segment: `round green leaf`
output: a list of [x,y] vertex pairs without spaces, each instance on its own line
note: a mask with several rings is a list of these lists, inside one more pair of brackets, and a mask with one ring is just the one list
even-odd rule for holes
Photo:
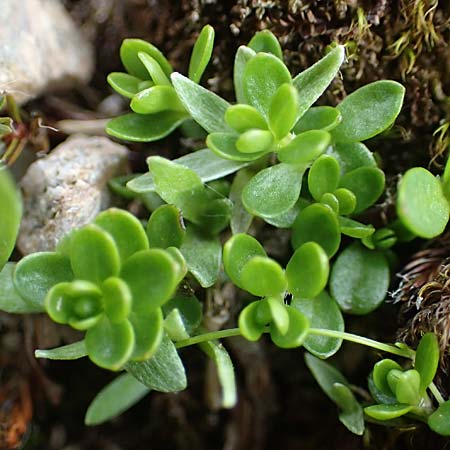
[[420,375],[421,382],[420,385],[421,391],[424,392],[434,379],[439,364],[440,356],[439,344],[437,337],[434,333],[425,333],[422,337],[417,348],[415,358],[414,366]]
[[321,198],[320,199],[320,203],[326,205],[331,208],[334,213],[337,214],[339,213],[339,202],[337,198],[333,193],[328,192],[324,194],[323,194]]
[[342,174],[344,174],[360,167],[377,167],[377,164],[371,151],[363,144],[359,142],[353,143],[344,143],[346,144],[337,143],[327,149],[327,154],[334,157],[339,163]]
[[8,260],[14,248],[22,215],[22,204],[20,194],[16,187],[13,179],[8,170],[2,165],[0,160],[0,215],[1,219],[0,231],[1,235],[0,242],[0,271]]
[[127,318],[131,312],[132,302],[132,295],[130,289],[124,281],[116,277],[111,277],[104,281],[102,285],[103,297],[105,312],[109,319],[114,323],[119,323]]
[[443,193],[441,183],[430,172],[423,168],[417,167],[409,170],[404,174],[398,186],[397,209],[398,215],[405,226],[416,235],[425,238],[432,238],[442,233],[446,226],[449,219],[449,204]]
[[74,277],[69,259],[65,256],[52,252],[39,252],[27,256],[20,261],[17,265],[14,274],[14,283],[17,290],[22,297],[31,305],[37,308],[43,308],[45,297],[51,288],[61,282],[72,281]]
[[233,235],[225,244],[223,250],[223,262],[226,273],[234,284],[238,287],[243,288],[241,278],[242,269],[250,259],[256,256],[266,257],[266,253],[263,247],[256,239],[249,235],[241,233]]
[[450,400],[449,400],[441,404],[440,404],[436,411],[429,416],[428,420],[428,424],[431,429],[437,433],[444,436],[450,436]]
[[339,224],[337,216],[328,206],[320,204],[314,204],[307,207],[301,211],[293,225],[292,230],[292,244],[295,250],[303,244],[310,241],[316,242],[323,248],[330,258],[336,253],[339,247],[341,237]]
[[[316,298],[303,298],[294,296],[292,300],[291,306],[301,312],[309,319],[311,328],[318,328],[343,332],[344,330],[344,320],[341,312],[335,300],[330,297],[326,291],[322,291]],[[305,348],[314,355],[320,358],[325,359],[330,357],[338,351],[342,343],[342,339],[333,338],[317,335],[308,335],[304,343]]]
[[150,249],[136,253],[125,261],[123,265],[120,277],[127,283],[132,293],[133,299],[132,311],[137,314],[146,314],[153,311],[169,300],[176,288],[178,281],[179,270],[178,263],[165,251],[161,249]]
[[99,283],[109,277],[118,275],[120,268],[120,257],[118,248],[112,236],[97,225],[92,224],[84,227],[76,231],[73,236],[71,245],[70,256],[72,268],[76,278],[91,281],[94,283]]
[[392,370],[402,370],[401,366],[396,362],[390,359],[383,359],[375,364],[373,371],[373,381],[377,389],[386,395],[390,396],[394,395],[387,381],[388,373]]
[[256,52],[247,46],[241,45],[238,49],[235,56],[234,62],[233,73],[233,77],[234,87],[237,103],[247,103],[244,92],[243,85],[243,78],[246,66],[249,60],[256,56]]
[[148,79],[148,72],[138,56],[141,51],[149,55],[157,61],[167,76],[169,76],[172,72],[172,67],[163,54],[155,46],[141,39],[125,39],[122,44],[120,50],[120,56],[123,64],[130,74],[143,80]]
[[340,187],[345,188],[353,192],[356,198],[356,205],[354,213],[358,213],[363,211],[374,204],[384,191],[385,175],[380,169],[372,167],[361,167],[345,174],[340,181]]
[[116,208],[111,208],[97,215],[94,223],[112,236],[117,247],[122,262],[138,251],[148,249],[149,245],[145,231],[140,221],[132,214],[124,210]]
[[177,283],[181,282],[186,275],[188,271],[187,263],[180,249],[172,246],[173,247],[168,247],[165,249],[167,253],[171,256],[178,266]]
[[235,104],[237,105],[232,105],[227,109],[224,117],[227,124],[236,131],[240,133],[244,132],[250,129],[267,129],[267,125],[266,121],[259,111],[250,105],[242,104]]
[[311,194],[316,201],[321,201],[322,196],[326,193],[333,193],[336,189],[338,185],[340,176],[340,169],[337,160],[330,156],[326,155],[322,155],[314,162],[310,169],[308,176],[308,187]]
[[258,154],[258,155],[262,152],[266,152],[270,151],[273,141],[273,137],[271,132],[266,130],[254,129],[249,129],[240,135],[236,142],[236,149],[240,152],[247,154]]
[[[421,381],[419,371],[412,369],[401,373],[396,383],[395,393],[397,400],[401,403],[416,406],[421,398],[420,393],[420,387]],[[388,379],[389,381],[389,374]]]
[[118,72],[112,72],[107,76],[107,80],[109,84],[115,91],[124,96],[131,99],[136,94],[140,91],[140,84],[142,80],[134,76],[130,75],[126,73]]
[[214,42],[214,30],[212,26],[206,24],[202,29],[195,43],[190,60],[188,73],[191,80],[199,84],[204,71],[208,64],[212,54]]
[[282,294],[286,287],[286,278],[283,270],[277,262],[265,256],[254,256],[243,266],[240,275],[240,281],[243,288],[252,294],[260,297],[267,296],[276,296]]
[[162,340],[164,333],[164,321],[162,312],[160,308],[148,313],[132,313],[129,318],[129,320],[133,328],[135,340],[133,352],[130,358],[135,361],[142,361],[151,358],[156,352]]
[[360,315],[369,313],[378,307],[383,301],[386,295],[390,280],[389,265],[387,260],[382,252],[369,250],[365,248],[357,242],[355,242],[340,253],[331,271],[330,282],[331,294],[336,300],[343,311],[346,312]]
[[260,305],[259,300],[251,303],[242,310],[239,316],[238,325],[241,333],[244,338],[250,341],[256,341],[260,338],[264,331],[266,324],[261,322],[257,320],[257,312]]
[[282,61],[272,54],[266,53],[259,53],[249,60],[244,71],[242,83],[243,91],[245,97],[248,103],[256,108],[264,117],[268,117],[269,109],[272,97],[280,86],[285,83],[292,83],[291,77],[289,71]]
[[271,99],[268,117],[269,127],[276,139],[280,140],[286,136],[290,132],[294,125],[297,118],[298,104],[298,94],[296,88],[290,83],[285,83],[279,87]]
[[282,60],[283,56],[281,47],[277,39],[273,33],[268,30],[264,30],[255,33],[255,34],[249,42],[247,46],[256,52],[261,52],[270,53]]
[[167,316],[175,309],[179,311],[185,327],[186,331],[190,334],[196,330],[200,326],[203,316],[202,311],[203,305],[195,296],[177,296],[172,298],[166,303],[162,307],[165,316]]
[[319,106],[317,107],[312,107],[306,111],[306,112],[300,119],[295,126],[293,130],[294,134],[299,134],[309,130],[322,130],[329,131],[336,127],[341,121],[342,117],[338,109],[328,106]]
[[114,118],[107,123],[106,132],[110,135],[120,139],[138,142],[149,142],[161,139],[169,134],[181,124],[187,117],[186,112],[168,110],[153,114],[144,115],[135,113],[130,113]]
[[289,328],[289,314],[285,306],[283,299],[279,297],[270,297],[265,299],[260,302],[259,311],[267,304],[271,319],[270,321],[274,323],[277,329],[281,335],[285,335]]
[[339,214],[346,215],[351,214],[355,210],[357,201],[355,194],[351,191],[344,188],[340,188],[336,190],[335,189],[334,194],[338,201],[339,205]]
[[368,416],[381,421],[385,421],[397,418],[402,416],[408,413],[413,407],[408,405],[402,404],[381,404],[379,405],[375,405],[364,408],[364,411]]
[[293,207],[299,198],[302,181],[303,172],[288,164],[281,163],[262,170],[255,175],[247,184],[243,190],[242,199],[244,207],[253,215],[264,217],[275,217],[287,211]]
[[207,145],[214,153],[223,158],[236,161],[252,161],[257,159],[264,155],[266,152],[264,151],[256,153],[244,153],[238,150],[236,146],[239,137],[235,134],[218,132],[208,135],[206,142]]
[[164,85],[171,86],[170,80],[161,67],[157,60],[148,54],[144,52],[138,52],[138,57],[141,61],[143,65],[144,65],[150,76],[155,85]]
[[371,236],[375,232],[375,228],[371,224],[367,225],[353,220],[345,217],[339,217],[339,221],[341,233],[347,236],[359,239],[365,238]]
[[307,164],[319,157],[327,148],[330,142],[330,135],[328,132],[320,130],[310,130],[297,135],[286,145],[280,148],[277,156],[280,161],[289,164]]
[[150,247],[162,248],[173,247],[179,248],[182,244],[184,240],[186,232],[185,226],[182,217],[181,212],[175,205],[162,205],[152,213],[147,224],[147,234]]
[[329,265],[328,256],[321,246],[314,242],[306,242],[297,249],[294,253],[286,267],[286,276],[288,284],[288,290],[296,296],[313,298],[320,294],[327,284],[329,272]]
[[286,333],[282,333],[275,324],[272,324],[270,330],[271,339],[279,348],[293,348],[300,347],[304,342],[307,337],[309,328],[310,327],[308,318],[302,313],[293,307],[285,306],[289,316],[289,327]]
[[98,322],[98,323],[87,331],[85,339],[86,347],[89,358],[97,365],[103,368],[111,370],[118,370],[125,364],[132,354],[134,345],[134,334],[133,329],[129,321],[124,321],[118,324],[113,324],[104,316]]
[[159,85],[150,87],[139,92],[132,98],[130,106],[133,111],[139,114],[152,114],[168,110],[184,111],[184,108],[179,100],[177,95],[173,87],[168,85]]
[[332,132],[334,138],[336,142],[357,142],[366,140],[380,133],[392,125],[400,111],[402,106],[405,89],[402,85],[396,82],[388,80],[383,80],[371,83],[360,88],[345,98],[337,107],[342,116],[342,121]]

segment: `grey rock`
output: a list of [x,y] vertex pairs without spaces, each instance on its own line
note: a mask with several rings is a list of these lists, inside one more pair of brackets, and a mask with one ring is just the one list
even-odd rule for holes
[[57,147],[47,156],[34,162],[30,167],[21,181],[24,206],[24,213],[17,243],[19,249],[24,255],[40,251],[53,251],[60,240],[70,231],[91,222],[100,211],[109,207],[113,198],[106,184],[110,178],[128,172],[127,148],[115,143],[104,137],[87,137],[83,135],[76,135],[71,137]]
[[44,92],[72,86],[76,83],[88,81],[91,76],[94,65],[92,47],[84,38],[59,0],[1,0],[0,15],[0,91],[11,93],[18,103],[23,103],[39,95]]

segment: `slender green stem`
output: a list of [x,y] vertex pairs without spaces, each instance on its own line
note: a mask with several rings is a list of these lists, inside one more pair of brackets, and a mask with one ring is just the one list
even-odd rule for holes
[[[377,349],[381,351],[412,359],[414,356],[414,352],[410,349],[400,348],[393,345],[381,343],[374,340],[349,333],[317,328],[311,328],[308,332],[309,334],[325,336],[345,340]],[[239,328],[221,330],[202,334],[183,340],[179,341],[175,344],[177,348],[185,347],[207,341],[212,340],[241,335]]]
[[181,348],[200,343],[212,340],[215,340],[228,337],[237,336],[241,335],[239,328],[231,328],[233,329],[228,329],[211,332],[206,333],[191,337],[187,339],[181,340],[175,343],[176,348]]
[[431,392],[435,398],[438,403],[441,404],[445,402],[445,401],[442,395],[433,381],[429,386],[429,388]]
[[316,328],[312,328],[307,332],[310,334],[323,336],[341,339],[363,345],[377,349],[381,351],[393,354],[407,358],[413,359],[415,352],[408,348],[401,348],[394,345],[382,343],[374,340],[350,333],[324,329]]

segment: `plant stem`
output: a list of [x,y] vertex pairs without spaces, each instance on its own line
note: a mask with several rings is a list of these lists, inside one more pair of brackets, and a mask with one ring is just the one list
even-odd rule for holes
[[[377,349],[381,351],[412,359],[415,353],[410,349],[400,348],[394,345],[386,344],[350,333],[317,328],[312,328],[307,332],[310,334],[323,336],[345,340]],[[201,334],[184,340],[179,341],[174,345],[178,348],[181,348],[207,341],[212,340],[241,335],[239,328],[234,328],[230,329],[222,330]]]
[[377,349],[381,351],[393,354],[407,358],[413,359],[415,353],[412,349],[400,348],[394,345],[382,343],[374,340],[357,335],[345,332],[341,332],[333,330],[322,329],[318,328],[312,328],[308,330],[309,334],[317,335],[341,339],[363,345]]
[[433,381],[429,386],[429,388],[431,392],[435,398],[438,403],[441,404],[445,402],[445,401],[442,395]]

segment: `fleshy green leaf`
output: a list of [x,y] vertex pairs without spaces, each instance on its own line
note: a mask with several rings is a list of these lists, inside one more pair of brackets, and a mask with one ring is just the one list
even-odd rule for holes
[[178,98],[177,94],[172,86],[164,85],[159,85],[150,87],[139,92],[132,98],[130,106],[133,111],[139,114],[155,114],[167,110],[184,111],[184,108]]
[[206,24],[202,29],[196,41],[190,58],[188,75],[193,82],[199,83],[204,71],[208,64],[212,54],[214,42],[214,30],[212,26]]
[[16,187],[13,179],[8,170],[0,164],[0,215],[1,219],[0,232],[0,271],[9,258],[14,248],[22,215],[22,203],[19,191]]
[[327,206],[320,204],[312,204],[301,211],[293,225],[292,230],[292,244],[295,249],[299,248],[302,244],[311,241],[315,242],[323,248],[330,258],[336,253],[339,247],[341,237],[338,219],[335,213]]
[[289,292],[297,296],[313,298],[320,294],[327,284],[329,272],[329,267],[328,256],[322,247],[315,242],[306,242],[295,251],[287,265],[286,270],[286,274]]
[[160,248],[175,247],[179,248],[183,243],[186,232],[185,226],[182,217],[181,212],[175,205],[162,205],[152,213],[147,224],[147,234],[150,247]]
[[113,72],[108,75],[107,80],[109,84],[115,91],[124,96],[131,99],[136,94],[140,91],[140,84],[142,80],[134,76],[130,75],[126,73],[118,72]]
[[293,83],[299,93],[299,98],[300,102],[298,114],[299,119],[316,101],[320,97],[337,74],[345,56],[345,50],[343,46],[338,45],[319,61],[309,68],[299,74],[294,78]]
[[271,338],[275,345],[281,348],[293,348],[300,347],[304,342],[307,337],[310,326],[308,318],[302,313],[293,307],[285,306],[289,316],[289,326],[287,332],[283,333],[277,326],[271,326],[270,331]]
[[[322,291],[316,298],[302,298],[294,296],[291,306],[303,313],[309,320],[311,328],[318,328],[343,332],[344,330],[344,320],[341,312],[335,300],[330,297],[326,291]],[[331,338],[329,337],[310,334],[306,339],[304,343],[305,348],[314,355],[320,358],[325,359],[330,357],[338,351],[342,343],[342,339]]]
[[247,184],[243,190],[242,196],[242,200],[245,207],[251,214],[263,217],[275,217],[287,211],[293,207],[299,198],[301,188],[303,171],[288,164],[281,163],[262,170],[253,177]]
[[355,194],[356,198],[356,205],[354,213],[358,213],[363,211],[374,204],[384,191],[385,175],[380,169],[372,167],[361,167],[345,174],[340,181],[340,186],[349,190]]
[[183,122],[187,117],[186,112],[170,111],[162,111],[158,113],[145,115],[142,114],[130,113],[114,118],[107,123],[106,132],[110,135],[121,139],[138,142],[149,142],[161,139],[169,134]]
[[226,273],[234,284],[243,289],[241,278],[242,270],[246,263],[252,258],[256,256],[266,256],[266,252],[259,242],[252,236],[245,234],[236,234],[226,242],[223,249],[223,262]]
[[248,61],[244,73],[242,82],[243,89],[243,93],[248,103],[256,108],[264,117],[268,117],[269,109],[272,97],[281,85],[285,83],[292,83],[290,73],[282,61],[272,54],[266,53],[259,53]]
[[118,275],[120,268],[120,257],[118,248],[112,236],[97,225],[91,224],[76,231],[72,238],[71,243],[70,257],[72,268],[76,278],[91,281],[94,283],[99,283],[109,277]]
[[87,352],[90,359],[97,365],[105,369],[116,370],[120,369],[127,361],[133,352],[134,340],[134,336],[133,329],[129,321],[126,320],[118,324],[111,323],[106,317],[102,317],[95,325],[87,330],[85,340]]
[[439,235],[443,232],[449,219],[449,204],[443,193],[441,183],[430,172],[418,166],[407,171],[403,176],[398,186],[397,209],[398,216],[406,227],[416,235],[429,239]]
[[19,293],[14,284],[13,277],[16,263],[6,263],[0,273],[0,310],[10,313],[23,314],[41,312],[45,311],[44,305],[32,304],[28,303],[25,299],[20,296]]
[[297,90],[289,83],[285,83],[278,88],[271,99],[268,116],[269,127],[276,139],[282,140],[292,129],[296,121],[299,102]]
[[263,152],[264,153],[270,151],[273,143],[273,137],[271,132],[266,130],[254,129],[250,129],[241,134],[236,141],[235,146],[238,151],[246,154],[250,153],[252,155],[259,155]]
[[150,392],[149,388],[145,386],[128,373],[125,373],[120,375],[111,382],[101,389],[92,401],[87,409],[84,421],[86,425],[91,426],[98,425],[114,418],[121,414],[137,403]]
[[280,148],[277,156],[280,161],[289,164],[307,164],[319,157],[327,148],[330,142],[330,135],[328,132],[321,130],[309,130],[311,131],[306,131],[296,136],[286,145]]
[[35,350],[35,358],[44,358],[52,360],[75,360],[87,356],[87,352],[85,343],[84,339],[67,345],[52,349],[39,349]]
[[[249,164],[248,162],[241,162],[226,160],[218,156],[209,149],[203,149],[171,161],[175,163],[191,169],[200,177],[203,183],[222,178],[241,169]],[[154,191],[155,187],[151,173],[146,174],[134,179],[127,183],[127,187],[133,191],[139,193],[148,193]]]
[[178,73],[174,73],[171,77],[173,85],[181,101],[194,120],[209,133],[218,132],[226,132],[230,130],[224,119],[225,112],[229,108],[230,104],[219,96],[195,83],[182,75]]
[[268,30],[264,30],[255,33],[255,34],[249,42],[247,46],[256,52],[261,52],[270,53],[277,57],[281,60],[283,59],[282,50],[278,40],[273,33]]
[[335,190],[333,194],[337,198],[339,205],[339,214],[346,215],[351,214],[355,210],[357,201],[355,194],[351,191],[347,189],[343,188],[338,188],[340,189]]
[[[280,296],[276,297],[268,297],[264,299],[259,303],[258,314],[258,318],[264,318],[266,315],[269,319],[266,322],[272,322],[276,327],[279,333],[282,335],[286,334],[289,329],[290,319],[289,313],[286,307],[282,298]],[[265,323],[265,321],[260,319],[261,323]]]
[[255,108],[249,105],[243,104],[237,104],[229,107],[226,112],[224,117],[226,122],[229,126],[235,130],[240,133],[244,132],[250,129],[267,129],[267,125],[266,121],[259,111]]
[[340,213],[339,212],[339,202],[337,198],[333,193],[327,192],[328,193],[324,193],[320,199],[320,203],[321,203],[331,208],[331,210],[336,214]]
[[240,275],[240,281],[244,289],[256,296],[276,296],[283,293],[287,284],[284,272],[280,265],[276,261],[264,256],[254,256],[243,266]]
[[316,107],[310,107],[296,124],[293,131],[296,135],[306,131],[313,130],[320,130],[329,131],[336,127],[341,121],[342,117],[338,109],[328,106],[320,106]]
[[343,217],[339,217],[339,221],[341,233],[347,236],[360,239],[370,236],[375,232],[375,228],[370,224],[367,225],[353,220],[348,218]]
[[444,436],[450,436],[450,399],[439,406],[436,411],[431,414],[428,419],[428,424],[431,429],[437,433]]
[[322,197],[325,193],[333,193],[336,189],[339,183],[340,173],[339,163],[333,157],[326,155],[322,155],[314,162],[310,169],[308,176],[308,185],[310,193],[316,201],[320,201]]
[[234,407],[237,402],[237,391],[234,368],[230,357],[226,349],[220,342],[214,341],[210,341],[199,344],[200,348],[214,361],[217,370],[217,374],[221,387],[222,393],[221,404],[223,408],[229,409]]
[[[405,404],[409,404],[413,406],[417,405],[420,399],[420,385],[421,383],[419,371],[412,369],[409,370],[405,371],[400,374],[396,384],[395,393],[397,399],[399,403]],[[389,381],[389,374],[388,379]]]
[[[208,135],[206,142],[207,146],[216,154],[221,157],[230,160],[244,162],[253,161],[263,156],[266,152],[265,150],[257,152],[252,152],[244,153],[237,149],[237,142],[239,138],[236,134],[217,132]],[[261,131],[260,129],[255,131]]]
[[196,297],[192,296],[187,297],[185,296],[177,296],[170,299],[163,307],[163,311],[166,316],[175,310],[179,311],[182,320],[186,330],[190,334],[196,330],[200,326],[202,319],[202,304]]
[[122,267],[120,277],[128,284],[133,296],[133,311],[137,314],[146,314],[153,311],[167,301],[174,292],[178,282],[178,264],[171,255],[164,250],[160,249],[151,249],[138,252],[126,260]]
[[74,277],[69,259],[65,256],[51,252],[41,252],[29,255],[24,258],[18,263],[14,272],[14,283],[18,292],[25,301],[37,309],[41,310],[44,306],[44,301],[47,294],[52,287],[60,282],[71,281]]
[[349,246],[340,253],[333,266],[331,271],[330,282],[331,294],[336,300],[343,311],[346,312],[360,315],[369,313],[378,307],[383,301],[386,295],[390,280],[389,265],[383,252],[368,250],[357,242]]
[[299,199],[293,207],[287,211],[277,216],[269,218],[264,216],[264,221],[278,228],[291,228],[293,225],[298,215],[302,209],[309,205],[308,201],[300,197]]
[[258,314],[259,308],[260,310],[261,301],[254,301],[245,307],[241,312],[239,316],[238,323],[239,328],[241,333],[244,338],[250,341],[256,341],[260,338],[263,333],[265,329],[266,324],[259,319]]
[[221,246],[217,237],[208,235],[201,232],[201,230],[191,226],[187,230],[184,242],[180,249],[186,261],[187,267],[192,274],[198,281],[202,287],[210,287],[215,283],[219,275],[221,259]]
[[337,107],[342,116],[342,122],[331,132],[335,141],[342,143],[364,141],[382,132],[392,125],[400,111],[402,106],[405,89],[402,85],[394,81],[386,80],[382,80],[371,83],[360,88],[345,98]]
[[165,86],[170,86],[171,84],[169,79],[156,59],[144,52],[138,52],[138,57],[141,61],[145,67],[155,85]]
[[182,362],[174,345],[167,336],[164,336],[160,345],[157,351],[153,357],[143,362],[137,362],[131,361],[126,364],[125,370],[135,377],[141,383],[154,390],[162,392],[175,392],[180,391],[186,388],[187,382],[185,370]]
[[339,419],[346,427],[351,432],[358,435],[363,435],[365,427],[363,409],[348,386],[338,383],[334,383],[333,388],[333,395],[337,404],[340,408]]
[[364,412],[369,416],[377,420],[384,421],[391,420],[402,416],[408,413],[413,407],[408,405],[402,404],[381,404],[379,405],[375,405],[364,408]]
[[430,385],[434,378],[439,364],[440,356],[439,344],[436,335],[433,333],[425,333],[422,337],[417,348],[415,358],[414,366],[420,375],[421,383],[420,381],[420,386],[422,393]]
[[232,213],[230,221],[230,226],[233,234],[246,233],[250,227],[253,217],[245,208],[242,201],[242,192],[245,186],[254,174],[254,172],[246,169],[242,169],[234,176],[230,191],[229,198],[233,205]]
[[161,309],[157,307],[154,311],[146,313],[132,313],[129,318],[129,320],[133,328],[135,339],[134,347],[131,356],[132,360],[139,361],[146,360],[152,357],[158,349],[164,334],[164,330],[163,315]]
[[363,144],[359,142],[352,143],[337,143],[327,149],[327,154],[334,157],[339,163],[341,169],[342,175],[348,172],[350,172],[360,167],[377,167],[376,161],[371,151]]
[[100,213],[93,222],[112,236],[117,247],[122,263],[130,256],[138,251],[148,249],[149,245],[145,231],[141,223],[136,217],[124,210],[116,208],[111,208]]
[[122,44],[120,50],[120,56],[123,64],[129,73],[134,76],[143,80],[148,79],[148,72],[138,55],[142,51],[156,60],[156,61],[161,67],[166,75],[169,76],[172,72],[172,67],[160,50],[151,44],[141,39],[125,39]]
[[246,46],[240,46],[237,51],[235,56],[233,74],[234,86],[236,97],[237,103],[248,103],[246,99],[243,87],[243,78],[246,67],[248,63],[252,58],[256,56],[256,52],[250,48]]
[[396,362],[390,359],[383,359],[375,364],[372,377],[376,388],[384,394],[384,395],[391,396],[394,394],[391,389],[387,381],[388,373],[392,370],[402,370],[401,366]]
[[102,285],[103,300],[106,316],[114,323],[119,323],[124,320],[129,316],[132,306],[132,295],[130,290],[124,281],[116,277],[111,277],[104,281]]

